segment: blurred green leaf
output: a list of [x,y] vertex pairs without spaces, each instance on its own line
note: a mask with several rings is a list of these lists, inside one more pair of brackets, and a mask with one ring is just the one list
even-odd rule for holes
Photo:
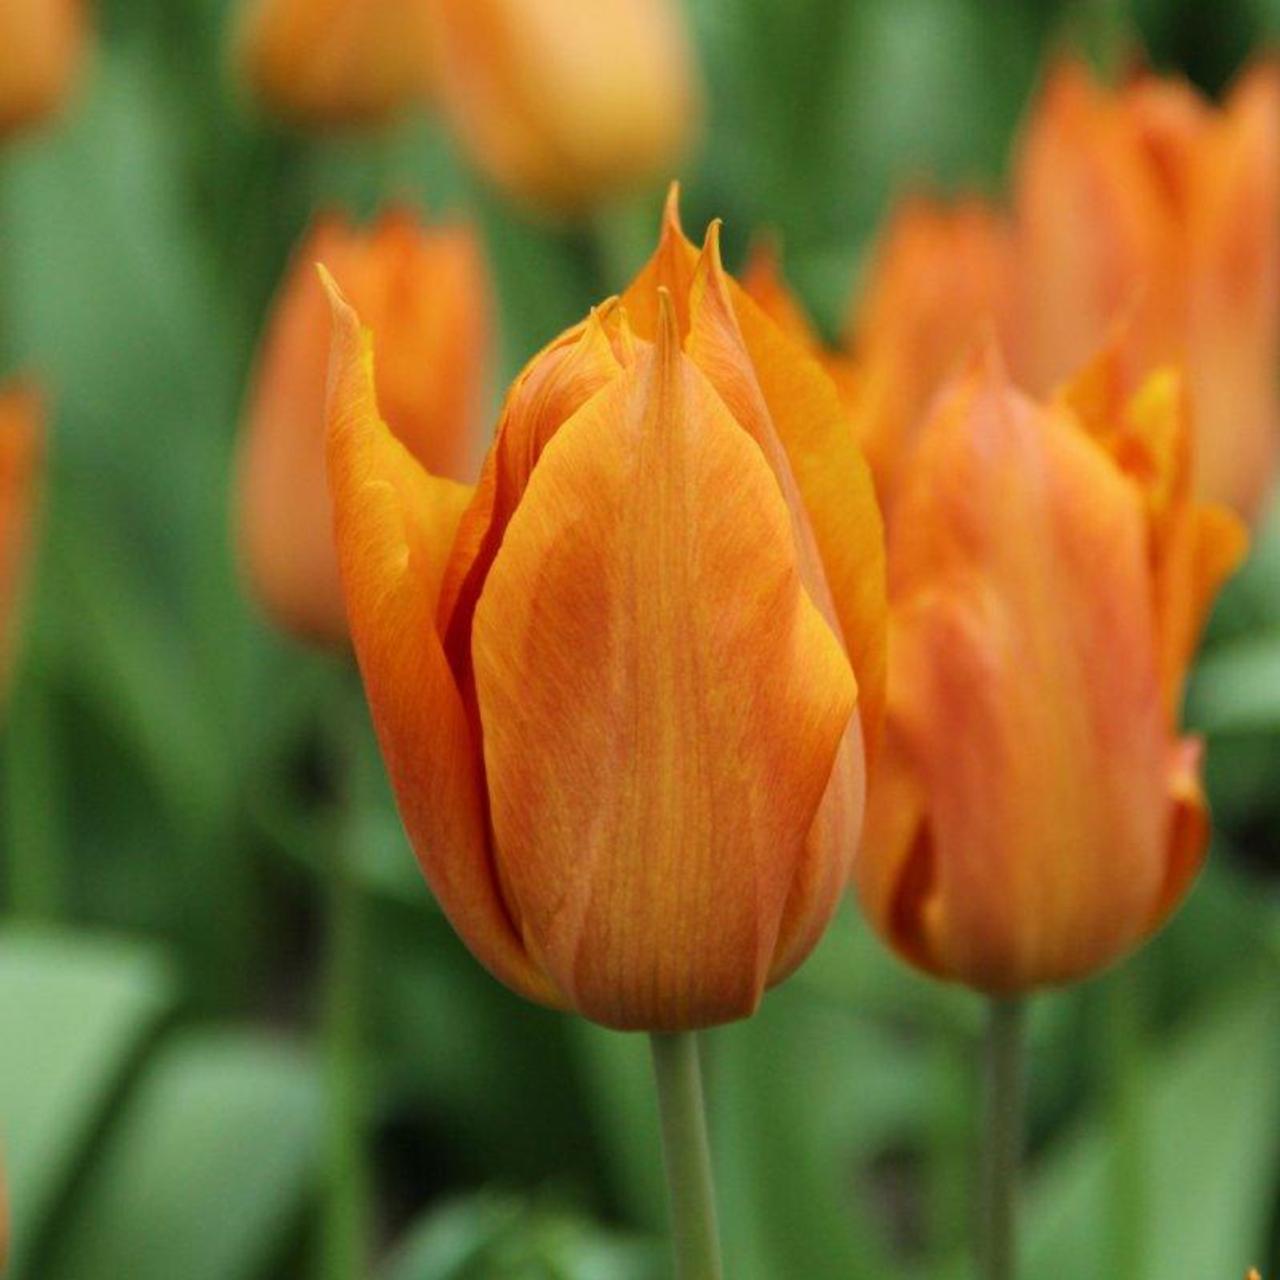
[[1280,728],[1280,631],[1266,631],[1218,646],[1199,663],[1189,696],[1188,717],[1200,730],[1209,734],[1229,734],[1273,732]]
[[[1143,1228],[1146,1263],[1143,1275],[1131,1280],[1201,1280],[1209,1276],[1237,1276],[1259,1261],[1272,1201],[1280,1146],[1280,993],[1271,977],[1219,999],[1173,1044],[1146,1053],[1143,1065],[1146,1087],[1139,1118],[1147,1148],[1143,1165],[1151,1171],[1145,1199],[1149,1217]],[[1056,1280],[1093,1280],[1109,1271],[1105,1255],[1108,1172],[1113,1134],[1096,1124],[1058,1150],[1042,1165],[1028,1204],[1027,1273],[1053,1275]]]
[[36,1275],[29,1269],[48,1216],[63,1191],[125,1070],[146,1037],[172,1003],[174,993],[168,969],[154,952],[138,944],[81,934],[38,932],[10,927],[0,931],[0,1119],[11,1196],[14,1234],[11,1280]]
[[285,1232],[294,1226],[315,1173],[322,1105],[318,1076],[310,1060],[294,1048],[252,1033],[198,1032],[172,1042],[147,1065],[61,1224],[41,1280],[101,1280],[109,1275],[144,1280],[251,1280],[279,1252]]
[[662,1275],[659,1247],[619,1239],[583,1219],[549,1208],[541,1208],[512,1199],[482,1194],[447,1206],[430,1215],[412,1231],[409,1239],[383,1273],[383,1280],[492,1280],[496,1277],[527,1280],[655,1280]]

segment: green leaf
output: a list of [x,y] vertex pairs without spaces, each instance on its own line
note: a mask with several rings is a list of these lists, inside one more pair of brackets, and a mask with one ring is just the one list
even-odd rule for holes
[[139,945],[119,941],[8,928],[0,932],[0,1114],[14,1225],[11,1280],[33,1275],[30,1261],[49,1212],[62,1192],[125,1069],[144,1039],[173,1001],[170,975],[155,953]]
[[611,1280],[657,1280],[661,1251],[655,1246],[617,1238],[576,1215],[507,1198],[482,1194],[443,1207],[420,1222],[384,1272],[383,1280],[480,1280],[500,1276],[520,1277],[524,1280],[593,1280],[606,1275]]
[[[1241,1275],[1260,1258],[1271,1207],[1280,1146],[1280,994],[1270,978],[1217,1003],[1176,1042],[1145,1054],[1144,1075],[1147,1084],[1138,1121],[1147,1143],[1142,1165],[1151,1172],[1146,1195],[1144,1275],[1125,1280],[1200,1280]],[[1053,1275],[1056,1280],[1091,1280],[1109,1273],[1106,1256],[1107,1192],[1113,1137],[1107,1125],[1095,1123],[1062,1149],[1042,1171],[1031,1196],[1028,1226],[1027,1274]]]
[[174,1041],[147,1066],[63,1221],[42,1280],[101,1280],[109,1275],[141,1280],[251,1280],[279,1252],[284,1233],[293,1227],[314,1177],[322,1113],[321,1087],[313,1063],[294,1048],[259,1035],[199,1032]]
[[1273,732],[1280,728],[1280,632],[1269,630],[1218,647],[1200,663],[1189,698],[1188,717],[1202,731],[1213,734]]

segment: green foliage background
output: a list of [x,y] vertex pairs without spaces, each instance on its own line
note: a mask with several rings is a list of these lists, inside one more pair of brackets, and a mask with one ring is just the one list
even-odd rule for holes
[[[490,981],[456,940],[421,884],[389,799],[356,684],[340,662],[299,650],[266,629],[241,597],[228,539],[228,478],[246,374],[267,302],[310,212],[335,203],[366,214],[393,197],[474,216],[485,230],[501,297],[501,378],[635,269],[653,238],[658,198],[571,230],[530,221],[472,179],[427,117],[383,135],[318,139],[282,132],[241,99],[226,68],[226,0],[101,0],[94,67],[60,124],[0,152],[0,371],[39,370],[56,406],[43,528],[23,658],[7,713],[0,773],[0,1120],[16,1223],[12,1280],[252,1280],[317,1275],[328,1069],[321,1043],[327,870],[337,840],[355,857],[364,944],[330,995],[364,1035],[369,1053],[354,1088],[372,1134],[372,1201],[381,1280],[507,1277],[640,1280],[665,1275],[659,1155],[645,1043],[528,1007]],[[1211,865],[1174,925],[1127,967],[1036,1007],[1027,1272],[1060,1280],[1235,1280],[1250,1262],[1276,1269],[1280,1141],[1280,523],[1273,523],[1220,609],[1190,697],[1190,717],[1210,735],[1209,771],[1219,830]],[[1096,49],[1136,28],[1158,66],[1183,69],[1212,91],[1280,26],[1276,0],[1134,0],[1131,6],[974,0],[689,0],[711,98],[704,143],[683,174],[687,225],[723,215],[731,258],[765,225],[783,235],[789,272],[828,329],[838,322],[868,237],[893,193],[919,181],[993,189],[1045,50],[1071,36]],[[965,1275],[978,1002],[915,978],[881,952],[849,909],[811,962],[748,1023],[711,1033],[708,1064],[729,1276],[742,1280]]]

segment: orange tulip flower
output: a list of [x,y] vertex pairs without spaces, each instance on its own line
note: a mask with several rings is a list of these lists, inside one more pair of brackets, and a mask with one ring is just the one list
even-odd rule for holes
[[1194,410],[1198,489],[1206,497],[1229,504],[1248,520],[1257,517],[1274,473],[1280,417],[1280,94],[1280,62],[1261,64],[1242,76],[1222,108],[1216,110],[1184,82],[1142,75],[1116,93],[1098,87],[1082,64],[1065,60],[1051,73],[1022,140],[1015,170],[1027,345],[1019,368],[1034,390],[1045,392],[1089,355],[1120,316],[1131,315],[1127,355],[1131,390],[1159,362],[1185,364]]
[[246,0],[238,29],[237,54],[246,79],[263,102],[277,114],[306,126],[375,125],[384,122],[429,92],[432,79],[431,40],[427,0]]
[[437,0],[432,6],[440,104],[472,161],[495,183],[520,199],[556,212],[576,213],[611,195],[673,169],[699,115],[698,82],[678,5],[668,0]]
[[890,522],[920,428],[940,387],[960,366],[966,352],[983,333],[997,335],[1007,346],[1013,339],[1014,268],[1011,233],[999,213],[974,197],[950,206],[918,197],[903,202],[892,215],[873,253],[867,279],[850,308],[845,338],[857,373],[851,405],[860,438],[876,479],[877,491]]
[[461,226],[424,229],[406,212],[387,214],[368,232],[355,230],[338,217],[322,218],[304,240],[282,288],[267,327],[250,396],[238,475],[237,529],[244,566],[254,592],[274,622],[302,637],[334,644],[346,643],[346,619],[332,534],[332,514],[324,472],[325,387],[331,322],[314,264],[323,262],[381,334],[378,391],[381,408],[397,437],[424,467],[457,479],[472,475],[483,386],[490,362],[490,289],[479,243],[470,229]]
[[43,432],[43,412],[39,395],[30,385],[11,384],[0,390],[0,695],[7,684],[13,661],[13,640],[31,545],[31,533]]
[[87,28],[83,0],[6,0],[0,7],[0,138],[48,117],[59,107],[69,93],[83,57]]
[[700,254],[683,236],[671,202],[657,252],[622,298],[607,302],[536,355],[513,385],[477,488],[431,475],[382,423],[373,377],[377,340],[338,295],[329,412],[329,464],[340,559],[355,649],[402,816],[427,877],[449,917],[480,960],[519,993],[615,1027],[678,1031],[745,1016],[815,945],[843,890],[862,818],[865,750],[877,737],[885,639],[882,537],[870,482],[829,379],[723,272],[715,226]]
[[1183,897],[1203,857],[1208,831],[1196,740],[1180,737],[1175,726],[1181,685],[1197,630],[1218,586],[1244,554],[1244,531],[1231,513],[1193,500],[1187,404],[1176,373],[1160,371],[1129,401],[1117,396],[1121,360],[1112,350],[1047,407],[1014,392],[996,356],[977,360],[947,393],[925,425],[890,540],[891,671],[885,744],[869,803],[867,836],[854,870],[864,908],[877,929],[904,958],[928,972],[999,995],[1085,977],[1118,958],[1158,927]]

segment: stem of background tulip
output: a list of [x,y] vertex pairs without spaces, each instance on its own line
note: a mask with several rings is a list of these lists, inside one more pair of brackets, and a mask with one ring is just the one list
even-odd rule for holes
[[1021,1000],[997,998],[990,1000],[984,1052],[984,1119],[979,1271],[984,1280],[1014,1280],[1017,1272],[1017,1243],[1016,1220],[1024,1119],[1023,1029],[1026,1010]]
[[1139,1275],[1145,1254],[1146,1190],[1145,1145],[1142,1105],[1140,987],[1138,970],[1126,964],[1103,981],[1103,1030],[1105,1038],[1106,1106],[1111,1116],[1112,1145],[1109,1192],[1110,1236],[1110,1273],[1119,1276]]
[[363,922],[360,889],[354,874],[352,838],[356,776],[354,744],[360,740],[349,682],[343,681],[336,693],[330,745],[338,780],[328,884],[323,1001],[323,1033],[327,1109],[326,1132],[326,1181],[321,1230],[320,1274],[326,1280],[357,1280],[366,1273],[368,1258],[368,1188],[363,1117],[363,1054],[360,987]]
[[709,1144],[706,1125],[697,1034],[693,1031],[673,1034],[653,1033],[651,1043],[660,1113],[673,1242],[676,1280],[720,1280],[722,1274]]

